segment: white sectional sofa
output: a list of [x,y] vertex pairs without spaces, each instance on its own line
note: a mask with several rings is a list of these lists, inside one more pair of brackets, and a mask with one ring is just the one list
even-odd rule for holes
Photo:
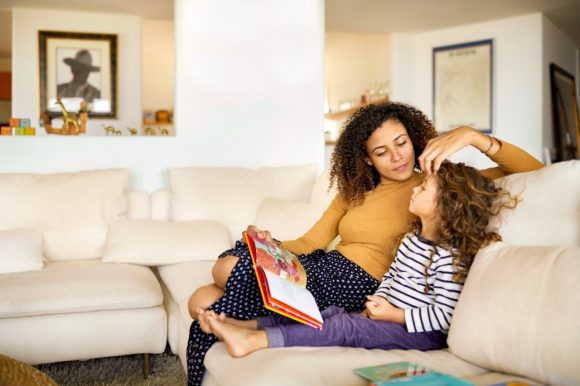
[[[127,191],[129,170],[109,170],[47,175],[0,175],[0,352],[31,364],[138,353],[160,353],[168,342],[184,363],[190,320],[186,301],[195,288],[211,281],[211,267],[218,253],[234,244],[249,222],[270,230],[279,239],[295,238],[305,232],[316,220],[332,198],[325,175],[318,177],[313,166],[253,169],[232,168],[175,168],[168,170],[169,187],[150,193]],[[449,349],[429,352],[340,348],[291,348],[262,350],[240,359],[232,359],[219,342],[207,354],[204,385],[366,385],[352,372],[353,368],[408,359],[483,385],[522,379],[534,384],[580,384],[580,293],[576,287],[580,280],[580,160],[556,164],[539,171],[506,177],[500,182],[524,199],[516,209],[496,221],[505,242],[486,247],[477,257],[457,307],[448,342]]]

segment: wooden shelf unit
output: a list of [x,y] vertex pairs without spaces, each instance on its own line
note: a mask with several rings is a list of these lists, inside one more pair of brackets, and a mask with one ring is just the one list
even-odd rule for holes
[[362,103],[358,105],[347,110],[344,110],[325,114],[325,118],[329,120],[343,120],[345,119],[352,114],[362,107],[363,107],[370,104],[377,104],[385,102],[389,101],[388,100],[388,96],[384,98],[380,99],[370,102],[362,104]]

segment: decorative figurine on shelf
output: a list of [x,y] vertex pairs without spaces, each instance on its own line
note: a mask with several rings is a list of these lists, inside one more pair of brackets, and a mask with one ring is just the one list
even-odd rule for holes
[[65,132],[70,135],[76,135],[80,134],[80,130],[78,118],[76,114],[71,113],[67,112],[65,107],[60,98],[57,98],[56,103],[60,108],[63,115],[63,125],[62,127]]
[[116,129],[112,126],[106,126],[104,128],[106,135],[110,135],[121,136],[122,134],[122,132],[121,131]]
[[83,101],[80,105],[79,115],[73,113],[69,113],[60,99],[59,97],[56,102],[56,103],[61,109],[63,116],[63,126],[60,128],[54,128],[52,125],[52,121],[48,111],[42,111],[40,118],[43,122],[47,134],[72,135],[78,135],[86,132],[86,127],[88,114],[87,111],[87,103]]
[[156,132],[154,128],[150,127],[145,127],[144,130],[144,135],[149,136],[155,136],[156,134]]
[[128,127],[127,129],[129,132],[131,136],[136,136],[138,133],[136,128],[132,128]]
[[106,135],[114,135],[115,131],[116,131],[114,127],[112,126],[108,126],[104,127],[104,128]]

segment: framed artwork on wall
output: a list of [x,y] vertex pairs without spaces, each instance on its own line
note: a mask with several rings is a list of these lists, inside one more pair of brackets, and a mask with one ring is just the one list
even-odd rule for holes
[[578,106],[578,101],[576,93],[576,85],[574,76],[564,70],[552,62],[550,68],[551,97],[552,101],[553,128],[555,149],[555,156],[553,160],[555,162],[573,159],[580,159],[580,126]]
[[40,112],[47,111],[51,117],[60,116],[61,112],[59,106],[55,104],[57,98],[61,98],[68,111],[78,111],[83,100],[88,104],[88,116],[94,118],[116,118],[117,114],[117,35],[109,34],[50,31],[39,31],[39,63],[40,85]]
[[492,133],[492,62],[493,44],[491,39],[433,48],[433,119],[435,127],[439,132],[445,132],[460,126],[469,126],[486,133]]

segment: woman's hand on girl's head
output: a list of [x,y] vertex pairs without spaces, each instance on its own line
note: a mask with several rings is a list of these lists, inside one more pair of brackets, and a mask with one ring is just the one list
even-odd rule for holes
[[244,233],[247,233],[251,235],[267,241],[270,242],[273,240],[271,234],[268,230],[262,230],[257,227],[254,225],[248,225],[246,231],[242,233],[242,237],[241,241],[246,244]]
[[442,162],[457,151],[469,145],[473,145],[478,148],[482,145],[482,140],[481,136],[488,137],[470,127],[463,126],[440,135],[437,137],[429,140],[423,152],[419,157],[419,163],[422,170],[429,175],[437,173]]

